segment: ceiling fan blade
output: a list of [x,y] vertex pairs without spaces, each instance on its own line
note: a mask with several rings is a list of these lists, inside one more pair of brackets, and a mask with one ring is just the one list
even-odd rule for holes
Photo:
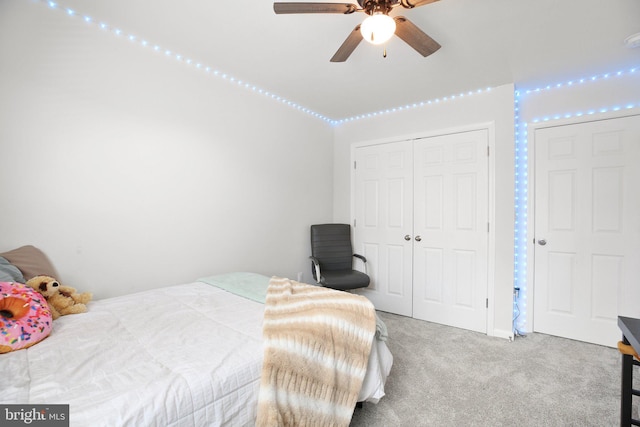
[[359,10],[355,4],[349,3],[312,3],[290,2],[275,2],[273,6],[276,14],[287,14],[310,13],[334,13],[349,14]]
[[400,38],[425,57],[437,51],[441,46],[409,20],[401,16],[393,18],[396,22],[396,30],[395,34]]
[[405,8],[409,9],[422,6],[433,3],[438,1],[440,0],[401,0],[401,5]]
[[346,61],[351,54],[363,39],[362,35],[360,31],[360,25],[357,25],[340,47],[331,59],[330,62],[342,62]]

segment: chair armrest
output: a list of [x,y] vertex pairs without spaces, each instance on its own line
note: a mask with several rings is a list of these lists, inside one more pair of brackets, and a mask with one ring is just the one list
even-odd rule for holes
[[309,256],[314,266],[315,272],[316,281],[319,285],[321,280],[320,266],[319,261],[316,257],[312,256]]
[[357,254],[353,254],[353,257],[355,257],[362,260],[364,265],[364,273],[367,274],[367,262],[366,258],[362,255]]
[[366,263],[367,262],[366,258],[362,255],[357,254],[353,254],[353,256],[358,258],[362,260],[362,261]]

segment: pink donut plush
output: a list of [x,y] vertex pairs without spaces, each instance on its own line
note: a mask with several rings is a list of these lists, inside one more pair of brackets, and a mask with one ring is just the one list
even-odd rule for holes
[[35,290],[23,284],[11,282],[0,282],[0,354],[29,347],[41,341],[51,333],[52,327],[52,316],[45,298]]

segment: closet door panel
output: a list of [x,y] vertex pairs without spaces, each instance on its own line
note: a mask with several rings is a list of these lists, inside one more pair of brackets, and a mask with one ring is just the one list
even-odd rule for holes
[[[414,202],[414,286],[413,317],[421,319],[487,333],[486,299],[487,295],[488,225],[488,160],[487,156],[488,134],[486,129],[420,139],[414,144],[414,177],[415,181]],[[425,254],[439,254],[437,262]]]
[[372,280],[369,287],[358,292],[368,297],[379,310],[408,316],[412,316],[412,241],[404,239],[407,235],[412,236],[413,218],[412,204],[413,196],[413,172],[412,145],[410,141],[399,142],[362,147],[355,149],[354,180],[354,251],[367,257],[367,272]]

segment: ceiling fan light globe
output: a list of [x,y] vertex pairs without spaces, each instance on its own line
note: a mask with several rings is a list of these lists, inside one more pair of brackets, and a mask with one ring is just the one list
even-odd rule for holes
[[390,39],[394,35],[396,28],[396,24],[394,19],[387,15],[382,13],[376,13],[366,18],[361,25],[360,30],[363,37],[367,42],[377,45],[384,43]]

